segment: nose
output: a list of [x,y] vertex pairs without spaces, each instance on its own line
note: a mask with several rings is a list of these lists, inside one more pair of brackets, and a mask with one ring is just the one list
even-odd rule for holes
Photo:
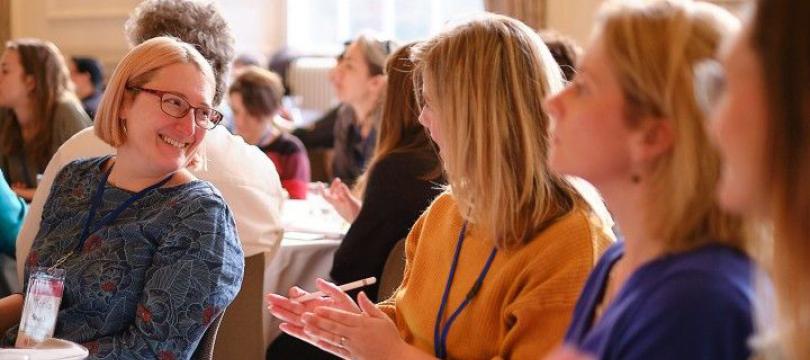
[[547,114],[551,117],[552,121],[556,121],[562,117],[564,111],[561,100],[562,96],[566,93],[568,89],[567,88],[555,95],[546,98],[543,103]]
[[196,115],[194,110],[192,108],[186,115],[181,118],[177,119],[175,127],[181,135],[188,137],[192,137],[197,130],[196,121]]
[[333,68],[329,71],[328,75],[328,79],[332,84],[336,84],[338,80],[339,74],[339,64]]

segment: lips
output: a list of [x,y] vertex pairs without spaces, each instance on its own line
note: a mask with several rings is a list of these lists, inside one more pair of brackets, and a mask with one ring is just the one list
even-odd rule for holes
[[190,143],[183,142],[175,139],[173,139],[165,135],[160,135],[159,137],[166,143],[179,149],[183,149],[187,148],[190,144]]

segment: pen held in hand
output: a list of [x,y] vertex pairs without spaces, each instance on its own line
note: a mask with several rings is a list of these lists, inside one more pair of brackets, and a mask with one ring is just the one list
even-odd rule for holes
[[[364,279],[363,279],[344,284],[338,287],[342,291],[344,292],[371,285],[377,282],[375,277],[369,277]],[[308,294],[304,295],[292,300],[299,302],[304,302],[308,301],[322,297],[326,295],[323,291],[318,291]]]

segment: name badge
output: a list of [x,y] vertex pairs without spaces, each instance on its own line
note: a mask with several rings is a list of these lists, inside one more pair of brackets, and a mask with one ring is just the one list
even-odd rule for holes
[[29,280],[20,324],[15,345],[18,348],[31,348],[52,337],[54,332],[58,313],[63,294],[65,274],[65,269],[38,267],[32,271]]

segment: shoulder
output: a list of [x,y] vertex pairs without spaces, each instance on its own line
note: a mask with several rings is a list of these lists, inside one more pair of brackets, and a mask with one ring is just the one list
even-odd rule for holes
[[288,156],[299,154],[305,154],[306,150],[302,142],[298,138],[291,134],[286,133],[282,133],[274,142],[261,149],[266,152],[269,151]]
[[625,354],[624,358],[693,358],[697,357],[719,359],[747,358],[748,352],[746,342],[753,331],[752,307],[754,294],[750,277],[751,263],[743,256],[736,254],[733,250],[711,245],[660,261],[652,268],[642,269],[629,281],[634,281],[633,290],[622,289],[627,302],[623,312],[616,321],[616,336],[622,340],[617,343],[617,350]]
[[696,300],[703,306],[711,304],[723,307],[734,304],[749,307],[754,295],[753,284],[753,263],[747,256],[733,249],[720,245],[708,245],[681,254],[671,255],[646,269],[645,278],[657,278],[651,288],[649,299],[655,300],[660,299],[666,304],[674,306],[680,306],[690,299]]
[[205,166],[191,172],[197,177],[203,180],[209,181],[222,190],[227,192],[226,188],[233,187],[248,187],[267,190],[272,193],[279,192],[281,188],[276,169],[271,160],[255,146],[245,143],[240,136],[231,135],[224,127],[218,126],[207,133],[204,139],[205,151]]
[[63,167],[59,170],[52,183],[51,196],[57,196],[61,193],[69,192],[76,195],[81,194],[92,181],[98,178],[101,173],[101,166],[110,156],[103,156],[94,158],[84,158],[70,161]]
[[736,323],[741,325],[740,329],[750,328],[754,292],[752,274],[752,263],[748,258],[732,249],[717,245],[709,245],[691,251],[665,257],[643,266],[629,279],[623,294],[629,302],[634,304],[626,315],[630,318],[636,319],[630,327],[642,332],[651,326],[692,331],[698,327],[713,328],[717,326],[723,327],[730,323]]
[[57,179],[62,178],[74,178],[78,177],[86,179],[93,178],[101,172],[100,167],[111,156],[101,156],[103,157],[86,158],[82,158],[70,161],[64,166],[57,177]]
[[611,240],[606,234],[610,232],[601,221],[596,220],[592,212],[586,206],[577,205],[570,211],[537,233],[529,243],[521,248],[527,248],[529,252],[543,254],[560,261],[574,260],[582,263],[589,268],[593,267],[602,251],[609,246]]
[[208,209],[212,211],[226,210],[227,205],[221,194],[210,182],[202,180],[194,180],[187,183],[170,189],[170,197],[177,201],[181,201],[186,204],[194,204],[202,209]]
[[59,123],[66,124],[74,124],[83,125],[82,127],[90,126],[90,121],[85,112],[80,101],[70,96],[63,96],[56,104],[55,112],[54,114],[55,118],[59,120]]

